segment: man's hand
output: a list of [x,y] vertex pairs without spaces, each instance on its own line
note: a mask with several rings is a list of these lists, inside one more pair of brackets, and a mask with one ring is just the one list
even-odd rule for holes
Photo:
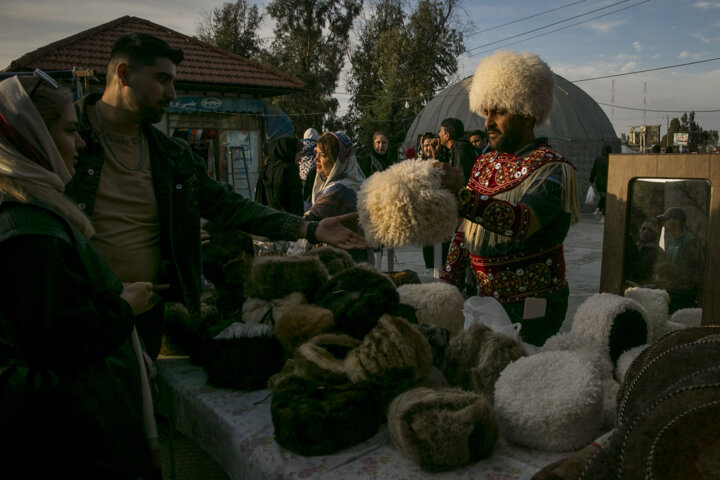
[[201,246],[209,245],[211,237],[209,233],[203,229],[200,230],[200,234]]
[[358,214],[356,212],[333,217],[324,218],[320,221],[315,232],[315,236],[319,242],[326,243],[345,249],[364,249],[369,248],[362,235],[355,232],[359,231],[358,221]]
[[150,282],[136,282],[123,284],[123,289],[119,296],[128,303],[136,316],[149,310],[154,307],[160,299],[159,295],[153,291],[153,284]]
[[441,187],[449,190],[453,194],[455,194],[464,186],[462,178],[459,171],[454,167],[446,163],[438,162],[434,162],[432,166],[435,168],[443,169],[444,173],[442,180]]

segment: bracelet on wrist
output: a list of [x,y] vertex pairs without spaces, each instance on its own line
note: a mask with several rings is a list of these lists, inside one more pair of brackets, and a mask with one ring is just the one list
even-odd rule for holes
[[306,231],[305,237],[308,242],[312,244],[317,244],[318,241],[315,235],[316,230],[319,222],[315,221],[308,221]]

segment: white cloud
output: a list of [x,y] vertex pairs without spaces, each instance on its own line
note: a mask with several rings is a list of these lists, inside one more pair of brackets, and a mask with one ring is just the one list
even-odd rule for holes
[[612,30],[626,23],[625,20],[616,20],[618,21],[600,22],[591,22],[587,24],[588,27],[599,32],[603,33],[607,33]]
[[696,2],[693,6],[695,8],[705,9],[710,8],[720,8],[720,2],[719,2],[698,1],[700,2]]
[[693,53],[686,50],[683,50],[678,56],[678,58],[683,59],[699,59],[703,57],[705,55],[702,53]]
[[620,69],[621,72],[624,73],[630,72],[637,69],[637,62],[633,61],[626,62]]
[[637,52],[642,52],[645,47],[640,43],[640,42],[636,41],[632,43],[633,46]]

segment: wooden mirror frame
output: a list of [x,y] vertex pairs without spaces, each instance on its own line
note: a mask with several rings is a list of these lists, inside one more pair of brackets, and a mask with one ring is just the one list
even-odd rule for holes
[[716,285],[720,280],[720,262],[714,258],[714,253],[720,253],[720,195],[714,195],[714,185],[720,185],[720,156],[711,154],[611,154],[609,158],[608,185],[602,256],[600,291],[614,294],[623,295],[624,264],[629,212],[628,202],[632,181],[641,178],[692,179],[707,180],[710,184],[710,193],[705,274],[702,299],[702,325],[720,324],[720,288]]

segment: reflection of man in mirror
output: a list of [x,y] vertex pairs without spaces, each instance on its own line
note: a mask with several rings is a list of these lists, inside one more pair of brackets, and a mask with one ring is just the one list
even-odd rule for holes
[[662,223],[666,231],[665,246],[665,253],[669,263],[672,282],[667,290],[670,295],[670,313],[683,308],[692,308],[698,306],[698,294],[701,290],[704,271],[704,256],[694,235],[686,227],[686,214],[681,208],[671,207],[664,213],[656,218]]
[[660,231],[660,227],[658,223],[655,219],[646,219],[642,223],[639,229],[636,243],[639,259],[638,270],[634,276],[634,280],[641,286],[653,286],[656,282],[655,278],[656,274],[667,261],[665,253],[659,245]]

